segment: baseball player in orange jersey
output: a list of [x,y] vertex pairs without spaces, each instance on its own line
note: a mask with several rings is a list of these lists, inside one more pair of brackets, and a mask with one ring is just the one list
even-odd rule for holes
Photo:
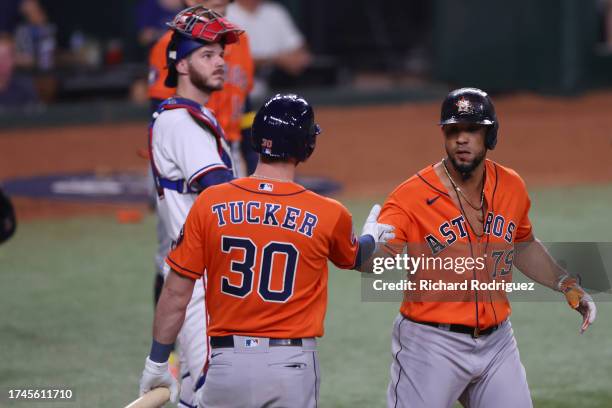
[[[339,202],[318,195],[293,182],[296,165],[311,156],[320,130],[314,121],[314,112],[305,100],[295,95],[277,95],[266,103],[256,115],[253,126],[254,148],[260,152],[261,160],[253,176],[210,187],[194,203],[185,224],[166,261],[172,269],[166,281],[156,312],[150,360],[159,361],[166,359],[179,330],[196,280],[204,276],[211,352],[205,370],[206,380],[196,399],[199,407],[316,407],[320,378],[315,338],[323,335],[323,323],[327,300],[327,260],[344,269],[356,268],[375,251],[376,244],[393,238],[392,227],[375,222],[381,208],[374,206],[358,240],[353,233],[351,214]],[[148,381],[157,386],[172,384],[174,380],[166,372]]]
[[[581,333],[595,320],[596,309],[591,297],[552,259],[544,247],[534,236],[528,214],[530,202],[524,182],[516,172],[485,158],[487,151],[495,147],[499,125],[492,102],[485,92],[474,88],[462,88],[450,93],[442,104],[441,123],[447,157],[441,161],[420,171],[392,192],[384,205],[378,221],[396,227],[392,253],[407,246],[410,256],[412,247],[420,248],[428,257],[447,254],[467,256],[487,255],[486,268],[473,267],[464,278],[485,282],[510,281],[513,263],[531,279],[565,294],[569,304],[583,316]],[[532,407],[524,368],[521,363],[509,319],[511,308],[504,291],[479,290],[460,291],[457,298],[449,298],[434,291],[428,294],[431,300],[415,299],[407,292],[393,327],[391,376],[387,397],[388,407],[451,407],[458,399],[465,407]],[[450,272],[448,280],[455,280],[459,271]]]

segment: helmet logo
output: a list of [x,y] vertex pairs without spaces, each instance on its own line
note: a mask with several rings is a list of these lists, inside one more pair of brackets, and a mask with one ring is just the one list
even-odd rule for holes
[[469,100],[462,97],[458,101],[457,99],[456,105],[458,109],[458,113],[472,114],[476,111],[475,110],[473,105]]
[[271,139],[267,139],[263,138],[261,144],[262,148],[262,152],[265,154],[272,155],[272,148],[273,142]]

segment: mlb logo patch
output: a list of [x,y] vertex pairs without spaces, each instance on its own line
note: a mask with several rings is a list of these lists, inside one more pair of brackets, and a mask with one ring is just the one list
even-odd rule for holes
[[245,339],[245,347],[247,348],[251,348],[259,346],[259,339]]
[[262,191],[266,191],[269,192],[273,191],[273,184],[269,183],[260,183],[258,189]]

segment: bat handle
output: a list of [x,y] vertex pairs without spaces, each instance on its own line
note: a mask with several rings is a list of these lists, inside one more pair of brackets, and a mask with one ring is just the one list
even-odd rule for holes
[[170,397],[170,390],[166,387],[159,387],[153,389],[142,396],[125,407],[126,408],[158,408],[162,407],[165,403],[169,401]]

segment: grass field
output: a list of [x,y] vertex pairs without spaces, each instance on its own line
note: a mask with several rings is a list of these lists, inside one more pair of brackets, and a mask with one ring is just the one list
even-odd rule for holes
[[[21,224],[15,238],[0,248],[0,375],[0,407],[121,407],[136,396],[138,380],[149,345],[152,318],[151,291],[155,242],[153,217],[148,217],[144,223],[137,225],[119,225],[111,218],[85,218],[62,221],[40,221]],[[555,303],[517,303],[514,308],[513,323],[536,407],[612,407],[612,303],[600,302],[598,320],[585,336],[578,336],[579,316],[560,301]],[[323,376],[320,407],[383,407],[388,378],[390,330],[399,305],[394,303],[363,303],[360,297],[360,279],[356,272],[331,269],[329,303],[325,337],[319,342]],[[612,190],[610,186],[539,190],[533,192],[532,220],[538,237],[548,240],[612,241],[612,221],[609,215]],[[7,388],[61,386],[71,388],[77,397],[75,403],[9,403],[6,399]],[[348,203],[356,222],[360,226],[371,201],[353,201]]]

